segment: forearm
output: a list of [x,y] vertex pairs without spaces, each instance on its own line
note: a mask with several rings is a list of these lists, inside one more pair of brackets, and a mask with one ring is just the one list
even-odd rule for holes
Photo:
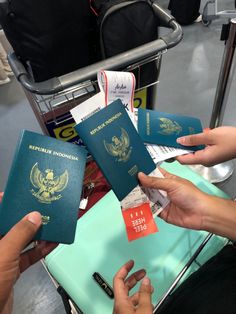
[[8,300],[7,301],[7,302],[4,307],[1,313],[2,314],[12,314],[13,308],[13,292],[12,292]]
[[232,240],[236,240],[236,202],[230,200],[226,200],[212,195],[206,205],[206,211],[205,209],[206,214],[203,218],[203,226],[204,230],[208,231],[215,234],[228,238]]

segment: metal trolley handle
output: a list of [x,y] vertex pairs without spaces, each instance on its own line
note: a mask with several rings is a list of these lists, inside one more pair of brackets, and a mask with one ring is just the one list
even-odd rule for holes
[[14,52],[9,55],[8,59],[15,76],[25,89],[33,93],[43,95],[48,95],[60,92],[70,87],[88,80],[95,80],[98,71],[103,69],[112,70],[123,68],[146,58],[157,55],[159,52],[175,46],[182,40],[182,29],[172,16],[164,10],[154,1],[152,5],[156,16],[161,26],[172,29],[172,31],[158,39],[138,47],[119,54],[115,56],[79,69],[65,75],[59,77],[55,77],[42,82],[34,82],[31,76],[27,72],[24,66],[18,59]]

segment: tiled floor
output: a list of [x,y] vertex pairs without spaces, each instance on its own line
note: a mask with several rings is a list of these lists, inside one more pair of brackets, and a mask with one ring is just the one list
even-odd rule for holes
[[[221,22],[217,20],[212,23],[209,27],[205,27],[200,23],[195,24],[183,28],[184,37],[181,43],[167,52],[163,58],[160,79],[155,107],[163,111],[178,113],[195,116],[201,119],[205,128],[209,125],[214,98],[224,47],[224,43],[220,41]],[[14,78],[10,83],[0,87],[0,190],[4,190],[7,177],[19,131],[24,128],[29,130],[41,132],[40,128],[20,86]],[[62,303],[47,275],[42,267],[43,266],[39,263],[22,275],[15,288],[15,302],[14,313],[18,314],[22,313],[26,314],[35,313],[64,313]],[[232,85],[224,117],[223,124],[236,126],[235,113],[236,115],[235,97],[236,99],[235,78],[233,78]],[[235,173],[228,181],[219,185],[233,197],[235,197]],[[228,0],[223,1],[219,1],[220,6],[219,9],[233,9],[234,1]],[[166,7],[167,1],[160,0],[159,3]],[[202,1],[202,6],[204,5],[206,1]]]

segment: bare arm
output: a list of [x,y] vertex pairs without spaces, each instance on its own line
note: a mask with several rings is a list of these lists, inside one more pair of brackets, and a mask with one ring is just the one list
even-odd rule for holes
[[206,207],[204,219],[203,229],[208,231],[228,238],[232,240],[236,241],[236,202],[219,198],[220,197],[209,196],[209,202],[205,205]]
[[189,181],[171,174],[161,169],[160,169],[166,178],[156,178],[147,176],[143,173],[139,173],[139,179],[142,186],[159,189],[166,191],[170,200],[170,204],[161,212],[160,217],[169,223],[182,227],[199,230],[205,230],[228,238],[236,241],[236,202],[209,195],[201,191]]

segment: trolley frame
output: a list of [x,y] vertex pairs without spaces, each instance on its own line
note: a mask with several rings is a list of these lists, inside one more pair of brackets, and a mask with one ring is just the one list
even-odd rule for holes
[[[161,58],[162,54],[179,43],[182,38],[182,29],[172,16],[160,7],[155,0],[152,3],[153,10],[160,26],[171,30],[171,31],[157,39],[143,45],[98,62],[79,69],[70,73],[41,82],[35,82],[24,66],[13,51],[8,57],[10,65],[17,79],[23,88],[34,113],[44,134],[63,139],[54,135],[63,129],[63,124],[69,137],[65,139],[79,144],[79,139],[75,132],[73,133],[73,119],[69,112],[74,107],[91,96],[98,91],[96,79],[98,71],[103,70],[110,70],[131,71],[138,68],[147,63],[152,62],[156,62],[158,71],[160,71]],[[147,86],[149,93],[150,103],[155,103],[156,91],[155,86],[158,81],[156,80]],[[68,123],[68,128],[65,127]]]

